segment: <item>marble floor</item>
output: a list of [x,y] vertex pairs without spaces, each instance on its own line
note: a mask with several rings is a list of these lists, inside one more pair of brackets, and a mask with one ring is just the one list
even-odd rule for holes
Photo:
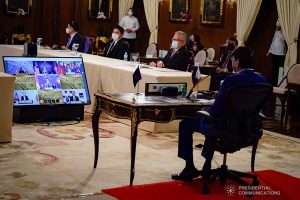
[[[115,198],[102,193],[102,189],[129,185],[130,151],[130,127],[126,124],[106,119],[101,119],[100,124],[101,130],[100,139],[100,155],[97,169],[93,169],[94,149],[91,125],[91,115],[86,113],[84,121],[73,125],[49,123],[41,124],[13,124],[13,143],[0,144],[0,199],[28,199],[32,200],[73,199],[98,199],[111,200]],[[177,147],[178,133],[155,133],[139,130],[136,159],[136,170],[134,184],[143,184],[170,181],[170,175],[181,171],[185,162],[177,157]],[[300,178],[300,139],[282,135],[269,131],[265,131],[259,145],[256,160],[256,170],[271,169],[286,173]],[[228,156],[228,164],[230,168],[245,171],[250,171],[250,163],[251,149],[244,149],[236,153]],[[201,168],[203,161],[199,150],[195,148],[194,152],[196,167]],[[216,154],[213,161],[213,167],[219,166],[223,160],[221,154]],[[194,134],[194,144],[202,143],[204,139],[201,134]]]

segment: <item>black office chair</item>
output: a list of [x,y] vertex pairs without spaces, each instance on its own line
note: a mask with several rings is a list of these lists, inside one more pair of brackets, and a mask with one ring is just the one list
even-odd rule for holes
[[[264,104],[272,93],[272,86],[267,84],[252,84],[252,85],[232,87],[228,91],[225,96],[225,106],[226,104],[225,113],[225,130],[220,131],[219,135],[223,136],[213,139],[206,138],[204,145],[204,148],[208,147],[215,151],[217,151],[224,155],[223,159],[223,163],[221,167],[216,169],[209,169],[201,172],[203,176],[206,180],[202,188],[202,193],[207,194],[209,193],[209,184],[218,177],[221,185],[225,185],[227,177],[238,183],[245,186],[250,185],[241,178],[252,178],[252,185],[260,185],[256,175],[236,171],[228,169],[227,164],[226,166],[227,153],[233,153],[243,148],[252,146],[251,166],[251,170],[254,171],[254,165],[257,146],[258,142],[262,135],[261,120],[265,117],[259,112]],[[221,122],[217,119],[210,116],[208,112],[202,111],[197,112],[213,123],[218,127]]]

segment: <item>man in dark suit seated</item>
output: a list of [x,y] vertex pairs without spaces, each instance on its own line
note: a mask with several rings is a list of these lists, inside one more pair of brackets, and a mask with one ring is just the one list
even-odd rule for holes
[[21,101],[24,101],[29,100],[28,96],[24,93],[26,92],[22,92]]
[[167,68],[183,71],[187,71],[190,60],[191,55],[189,51],[187,49],[185,45],[186,45],[186,41],[187,37],[185,32],[180,31],[176,31],[172,39],[172,43],[171,48],[168,52],[167,54],[162,61],[157,62],[157,64],[153,63],[155,62],[150,63],[151,66],[156,66],[162,68],[164,67]]
[[[208,111],[212,117],[219,119],[219,125],[218,130],[221,130],[225,128],[224,108],[226,105],[224,106],[225,94],[230,87],[237,86],[260,83],[266,83],[265,77],[255,72],[252,68],[252,62],[251,49],[247,47],[240,46],[234,51],[231,59],[233,71],[237,73],[227,76],[226,77],[215,99],[214,103],[208,110]],[[212,124],[201,117],[193,117],[191,118],[186,118],[181,121],[179,125],[179,135],[178,152],[178,156],[186,161],[186,165],[182,172],[178,174],[173,174],[171,179],[178,180],[191,181],[195,178],[200,175],[199,172],[194,165],[193,158],[193,138],[192,136],[194,132],[199,132],[203,134],[206,138],[218,138],[216,127]],[[202,155],[206,160],[203,169],[203,171],[210,169],[213,156],[214,152],[204,146],[202,151]]]
[[104,56],[107,57],[112,58],[119,59],[123,60],[125,52],[128,53],[129,47],[128,43],[123,39],[124,29],[120,26],[115,26],[113,30],[112,36],[112,40],[108,42],[108,44],[104,51]]
[[236,37],[230,37],[227,42],[227,46],[226,50],[222,53],[220,62],[218,68],[217,68],[215,73],[211,74],[210,90],[212,91],[217,90],[221,87],[220,86],[221,81],[225,79],[226,77],[227,76],[231,74],[233,70],[232,67],[231,59],[233,51],[235,50],[238,45],[238,41],[237,41]]
[[75,91],[72,91],[72,96],[70,96],[70,101],[79,101],[79,97],[77,95],[76,97]]
[[[78,32],[78,23],[76,21],[72,21],[67,25],[66,30],[66,34],[70,35],[69,36],[67,40],[67,42],[66,46],[61,46],[61,48],[67,50],[67,49],[72,50],[73,43],[74,44],[79,44],[79,48],[76,50],[79,52],[84,52],[85,42],[85,38],[81,36]],[[52,48],[54,49],[58,48],[58,45],[53,45]]]

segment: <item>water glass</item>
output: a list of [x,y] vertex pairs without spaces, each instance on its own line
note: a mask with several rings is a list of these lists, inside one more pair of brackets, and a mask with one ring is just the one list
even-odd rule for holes
[[132,52],[131,56],[133,60],[135,63],[139,62],[139,52]]
[[72,46],[72,51],[76,52],[75,53],[76,56],[78,52],[79,44],[78,43],[74,43]]
[[43,38],[37,38],[37,45],[40,49],[41,45]]

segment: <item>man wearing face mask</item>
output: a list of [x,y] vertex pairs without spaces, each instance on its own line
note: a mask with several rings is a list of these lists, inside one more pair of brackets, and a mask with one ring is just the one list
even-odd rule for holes
[[238,42],[236,38],[234,37],[230,37],[227,42],[227,47],[223,54],[221,56],[219,67],[217,68],[215,73],[211,74],[210,90],[213,91],[218,90],[220,86],[221,81],[224,80],[225,77],[232,73],[233,69],[232,70],[232,65],[231,60],[232,54],[235,49],[238,45]]
[[[72,21],[67,25],[66,30],[66,34],[70,35],[69,36],[67,40],[67,42],[66,46],[61,46],[61,48],[67,50],[67,49],[72,50],[72,47],[74,43],[77,44],[79,44],[79,48],[76,50],[79,52],[84,52],[85,40],[78,32],[78,23],[76,21]],[[54,49],[58,48],[58,45],[53,45],[52,48]]]
[[119,59],[123,60],[125,52],[128,52],[128,43],[123,39],[124,29],[120,26],[115,26],[113,30],[112,36],[112,40],[108,42],[108,44],[104,51],[104,56],[107,57],[112,58]]
[[132,8],[131,7],[128,11],[127,15],[122,18],[119,24],[120,26],[124,28],[124,37],[123,35],[124,40],[128,42],[129,46],[129,53],[131,53],[134,49],[136,37],[136,32],[140,27],[139,22],[137,18],[133,16],[133,12],[134,13]]
[[151,67],[156,65],[157,67],[164,68],[162,67],[183,71],[187,71],[188,66],[190,61],[190,53],[185,46],[187,37],[185,32],[180,31],[176,31],[172,39],[172,44],[170,49],[167,54],[162,61],[157,62],[157,64],[153,63],[154,62],[150,63]]

